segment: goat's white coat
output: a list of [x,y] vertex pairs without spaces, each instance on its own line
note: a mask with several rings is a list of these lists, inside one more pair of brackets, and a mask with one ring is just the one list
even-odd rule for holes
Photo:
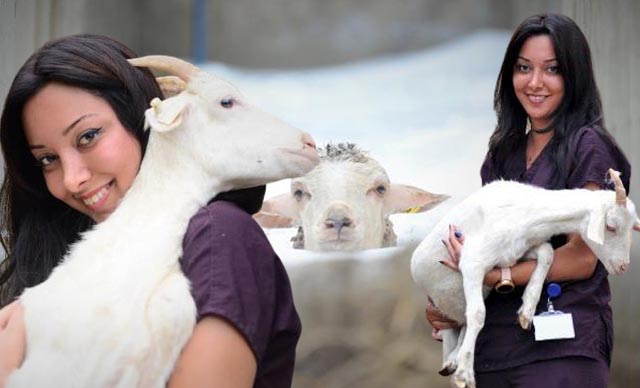
[[[310,141],[308,136],[249,105],[233,86],[221,79],[201,72],[187,84],[187,90],[162,102],[154,101],[145,115],[152,131],[145,157],[135,181],[116,211],[106,220],[84,234],[46,281],[25,291],[20,297],[25,313],[27,352],[23,365],[11,374],[5,385],[10,387],[163,387],[195,323],[196,311],[187,280],[181,271],[178,261],[182,253],[182,238],[192,215],[217,193],[234,188],[248,187],[303,174],[318,164],[317,154],[307,146]],[[230,97],[237,101],[232,109],[221,108],[219,100]]]
[[[630,235],[632,227],[640,231],[640,223],[635,212],[634,204],[627,198],[627,208],[619,207],[615,201],[615,193],[611,191],[592,191],[583,189],[552,191],[514,182],[498,181],[482,187],[449,212],[415,250],[412,258],[411,269],[414,280],[444,314],[464,325],[461,330],[443,330],[443,370],[455,371],[454,380],[459,387],[474,387],[473,358],[476,338],[484,323],[485,309],[483,300],[490,289],[482,285],[485,274],[494,267],[510,267],[521,257],[538,258],[538,264],[523,295],[523,305],[519,312],[519,322],[527,328],[532,320],[546,274],[553,259],[553,250],[546,241],[553,235],[567,233],[579,233],[610,273],[621,273],[629,263]],[[459,264],[460,272],[454,271],[438,262],[449,255],[441,240],[448,238],[448,225],[456,225],[463,231],[465,238]],[[606,230],[607,226],[616,228],[616,234]]]
[[[423,212],[436,206],[449,197],[445,195],[433,194],[415,187],[391,183],[385,169],[371,156],[359,151],[360,160],[322,158],[320,164],[304,176],[292,179],[290,193],[280,195],[266,201],[256,218],[263,227],[288,227],[294,225],[301,226],[304,233],[304,249],[316,251],[352,251],[395,246],[396,236],[393,230],[389,215],[406,211],[411,208],[413,212]],[[347,220],[348,224],[343,227],[335,227],[339,220]],[[385,192],[380,193],[376,191],[381,185]],[[303,193],[296,198],[295,192]]]

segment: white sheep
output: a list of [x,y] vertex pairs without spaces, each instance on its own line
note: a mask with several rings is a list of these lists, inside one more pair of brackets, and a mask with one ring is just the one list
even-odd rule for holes
[[319,162],[312,139],[306,134],[255,108],[227,81],[206,73],[186,62],[171,57],[151,56],[129,60],[133,65],[151,67],[178,75],[181,79],[164,79],[163,84],[186,88],[183,92],[162,101],[155,98],[145,115],[152,134],[137,178],[117,209],[108,219],[83,234],[46,281],[25,291],[19,298],[24,307],[27,347],[25,362],[7,378],[6,387],[164,387],[182,348],[190,336],[195,323],[196,311],[188,281],[181,271],[178,261],[182,253],[182,240],[191,216],[218,192],[257,185],[306,173]]
[[[640,232],[640,223],[633,202],[628,199],[618,173],[609,170],[617,192],[580,189],[551,191],[512,181],[496,181],[481,188],[451,210],[419,245],[412,256],[411,269],[414,280],[444,314],[464,325],[461,329],[443,330],[443,362],[442,375],[454,372],[453,381],[459,387],[475,387],[474,370],[474,353],[476,339],[484,324],[485,314],[484,300],[490,289],[483,286],[484,275],[494,267],[511,267],[521,257],[537,258],[537,264],[523,295],[523,303],[518,312],[518,320],[523,329],[528,329],[532,321],[546,276],[553,259],[553,248],[548,242],[552,234],[579,233],[590,248],[603,263],[609,273],[621,274],[628,268],[632,229]],[[459,273],[438,263],[449,255],[441,240],[448,238],[448,225],[458,225],[465,235],[459,263]]]
[[298,235],[293,238],[294,247],[317,251],[351,251],[394,246],[397,239],[388,215],[401,212],[423,212],[445,200],[449,196],[430,193],[415,187],[391,183],[385,170],[376,160],[351,143],[330,144],[319,150],[321,160],[320,164],[306,175],[292,180],[290,193],[280,195],[266,201],[256,218],[262,227],[282,227],[299,226]]

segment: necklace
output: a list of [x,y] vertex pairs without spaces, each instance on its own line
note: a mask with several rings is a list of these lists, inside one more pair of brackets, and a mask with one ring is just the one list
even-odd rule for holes
[[553,130],[554,129],[550,126],[548,127],[539,129],[535,129],[531,128],[531,131],[535,132],[533,133],[542,134],[547,133]]
[[545,128],[536,129],[532,128],[532,125],[529,117],[527,117],[525,129],[525,134],[527,134],[531,131],[538,134],[542,134],[547,133],[553,130],[553,127],[549,126]]

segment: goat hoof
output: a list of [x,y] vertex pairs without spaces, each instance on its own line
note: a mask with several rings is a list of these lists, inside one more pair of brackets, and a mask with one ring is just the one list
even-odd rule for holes
[[524,315],[525,314],[520,314],[518,318],[519,323],[522,328],[522,329],[527,330],[530,328],[531,324],[531,319]]
[[456,365],[451,362],[446,362],[448,363],[443,364],[442,368],[438,373],[442,376],[449,376],[453,374],[457,368]]
[[475,379],[474,380],[473,372],[469,373],[469,371],[462,371],[458,369],[454,375],[452,380],[455,387],[460,388],[476,388]]

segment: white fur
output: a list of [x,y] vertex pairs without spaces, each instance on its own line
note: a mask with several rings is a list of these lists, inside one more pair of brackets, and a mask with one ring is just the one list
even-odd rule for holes
[[[181,271],[178,261],[182,253],[182,239],[192,215],[218,192],[257,185],[306,173],[318,163],[318,157],[310,137],[250,105],[232,85],[217,77],[202,72],[190,80],[185,91],[161,102],[155,99],[145,116],[152,131],[145,157],[136,180],[116,211],[106,220],[84,234],[80,242],[76,243],[46,281],[25,291],[20,298],[25,310],[27,352],[23,365],[9,376],[6,387],[164,387],[182,348],[190,336],[195,323],[196,311],[188,281]],[[221,98],[235,98],[236,105],[228,110],[220,105]]]
[[359,150],[352,144],[341,143],[335,146],[327,144],[327,147],[349,149],[348,155],[335,158],[323,156],[320,164],[306,175],[292,180],[290,193],[280,195],[265,202],[261,212],[255,217],[263,227],[282,227],[301,226],[299,239],[303,239],[301,246],[293,246],[316,251],[350,251],[395,246],[396,238],[389,216],[390,214],[407,211],[418,212],[426,211],[448,198],[448,196],[433,194],[414,187],[391,183],[385,170],[374,158]]
[[[483,187],[451,210],[413,252],[411,267],[414,280],[444,314],[464,325],[461,330],[443,330],[443,372],[455,372],[453,379],[458,387],[475,387],[473,366],[476,337],[484,324],[485,311],[484,300],[490,289],[483,286],[484,275],[494,267],[510,267],[523,257],[538,259],[537,266],[525,290],[518,318],[522,328],[529,328],[538,302],[545,277],[553,259],[553,250],[547,242],[552,235],[578,232],[610,273],[620,274],[628,267],[632,228],[640,231],[640,225],[633,202],[628,199],[626,208],[617,205],[613,191],[592,191],[583,189],[552,191],[514,182],[497,181]],[[460,272],[453,271],[438,262],[449,255],[441,240],[448,238],[449,224],[458,226],[465,236],[459,264]],[[608,231],[606,227],[615,228],[615,232]]]

